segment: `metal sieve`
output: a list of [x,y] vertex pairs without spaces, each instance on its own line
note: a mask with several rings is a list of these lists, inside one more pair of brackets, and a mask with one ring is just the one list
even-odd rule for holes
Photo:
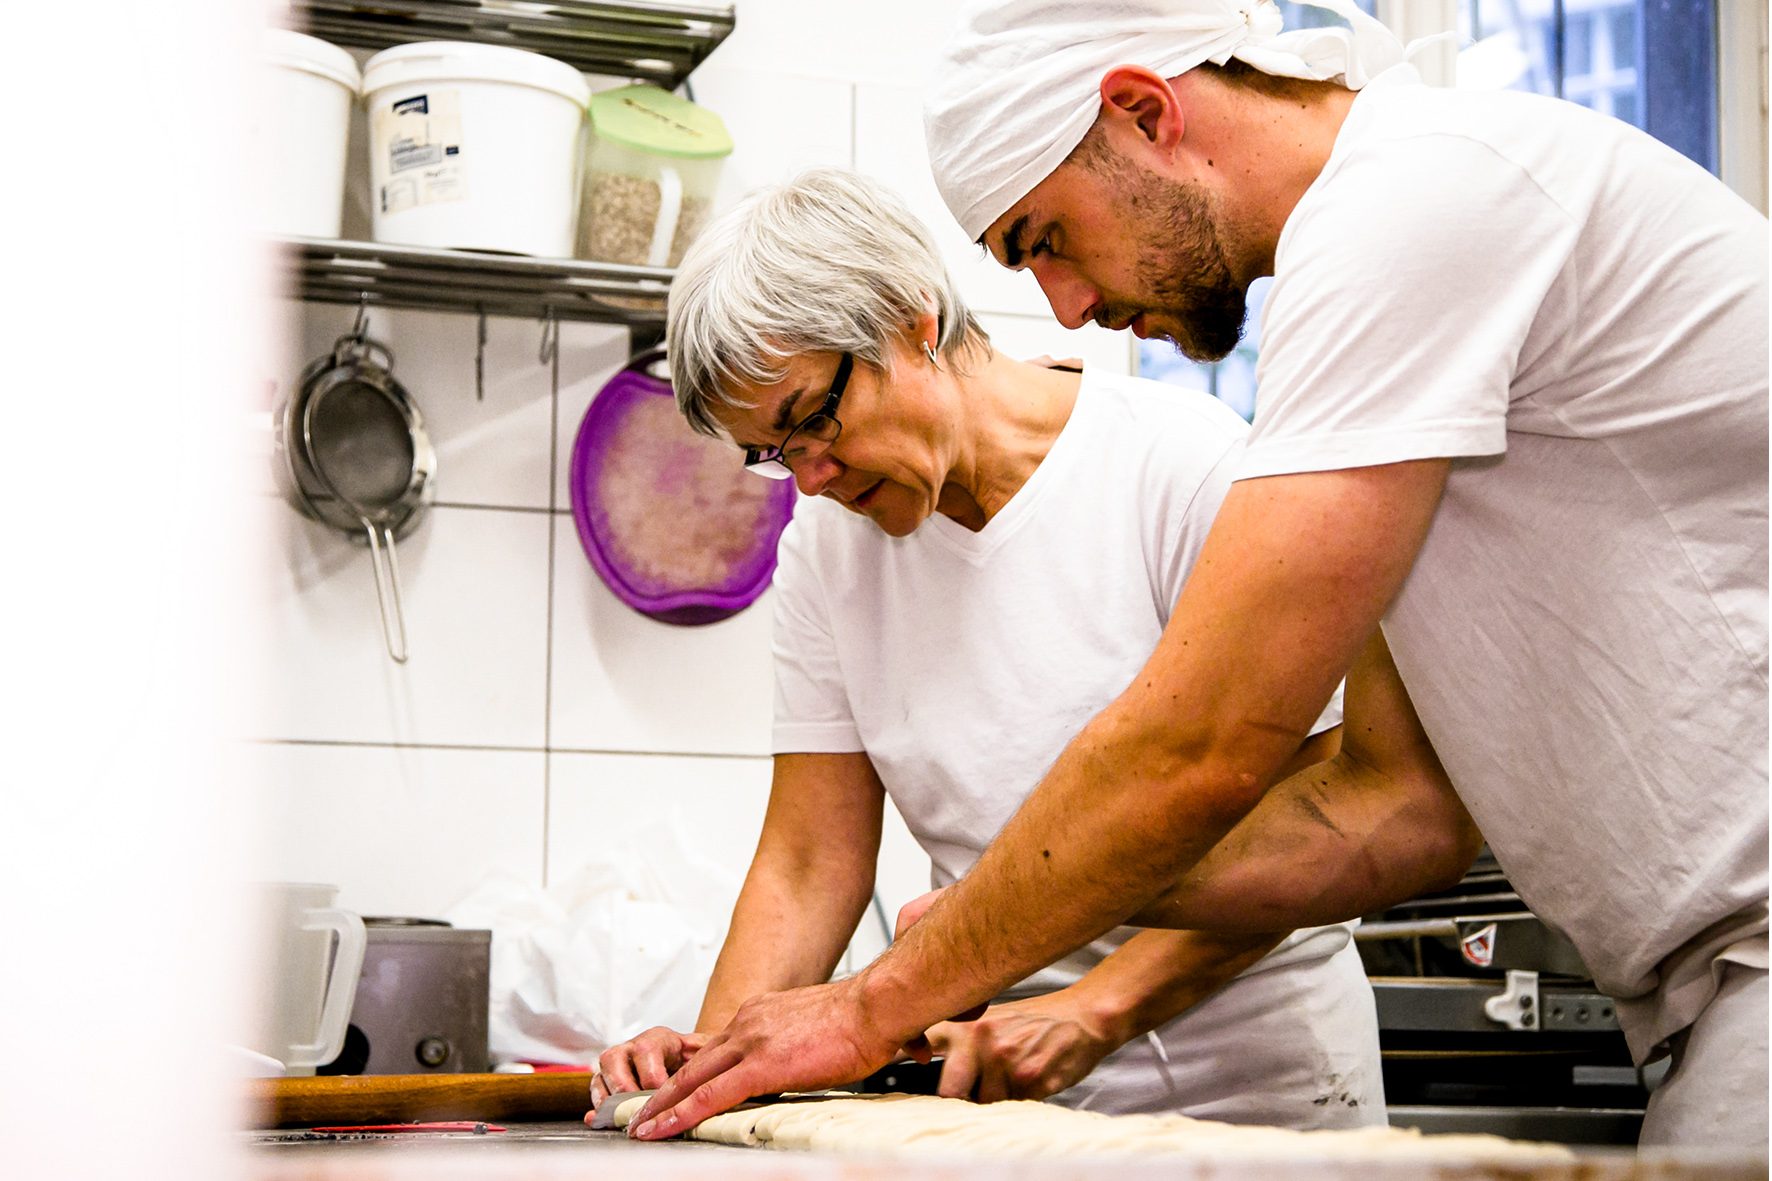
[[380,618],[388,653],[398,664],[407,661],[407,650],[395,540],[412,531],[430,497],[436,459],[415,403],[392,375],[392,352],[365,335],[366,324],[360,316],[357,327],[304,371],[298,390],[285,407],[281,442],[288,491],[299,512],[365,541],[370,550]]

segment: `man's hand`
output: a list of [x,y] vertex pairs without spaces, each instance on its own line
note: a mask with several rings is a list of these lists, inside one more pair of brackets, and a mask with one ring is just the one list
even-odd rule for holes
[[1061,990],[1050,994],[991,1006],[979,1020],[943,1023],[931,1028],[925,1036],[935,1052],[946,1056],[937,1091],[944,1097],[972,1098],[985,1103],[1011,1099],[1041,1100],[1081,1081],[1099,1062],[1123,1042]]
[[[659,1088],[705,1044],[710,1035],[699,1033],[680,1033],[661,1026],[652,1028],[630,1040],[610,1048],[601,1055],[591,1081],[591,1101],[593,1109],[612,1093]],[[587,1123],[595,1111],[586,1115]]]
[[710,1116],[723,1112],[756,1095],[825,1088],[858,1080],[899,1057],[904,1037],[874,1029],[866,1019],[859,976],[840,981],[759,996],[745,1002],[724,1030],[710,1038],[667,1083],[650,1098],[630,1125],[629,1136],[644,1140],[666,1139],[685,1133]]

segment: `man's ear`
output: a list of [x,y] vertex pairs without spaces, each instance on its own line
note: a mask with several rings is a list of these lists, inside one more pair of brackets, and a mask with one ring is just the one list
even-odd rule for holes
[[1183,107],[1169,81],[1153,71],[1139,66],[1121,65],[1112,68],[1103,77],[1099,88],[1102,101],[1101,119],[1106,123],[1109,137],[1141,142],[1166,154],[1172,151],[1186,130]]

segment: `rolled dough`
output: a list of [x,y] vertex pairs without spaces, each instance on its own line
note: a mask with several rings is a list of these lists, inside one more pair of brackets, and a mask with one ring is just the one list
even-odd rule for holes
[[[930,1096],[884,1095],[768,1104],[711,1117],[689,1133],[690,1138],[724,1144],[860,1156],[991,1157],[1179,1157],[1220,1160],[1372,1160],[1519,1165],[1572,1161],[1575,1154],[1561,1145],[1516,1141],[1492,1135],[1426,1135],[1404,1128],[1298,1131],[1277,1127],[1234,1125],[1174,1115],[1107,1116],[1029,1100],[984,1104]],[[617,1106],[613,1121],[625,1128],[646,1099],[639,1097]]]

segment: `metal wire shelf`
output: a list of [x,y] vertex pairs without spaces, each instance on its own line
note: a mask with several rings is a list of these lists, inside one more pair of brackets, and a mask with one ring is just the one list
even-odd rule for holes
[[289,294],[308,301],[558,319],[642,325],[662,324],[668,288],[674,272],[669,269],[325,239],[289,238],[275,241],[280,270]]
[[422,40],[462,40],[504,45],[542,53],[587,72],[649,81],[673,89],[732,32],[735,17],[732,4],[698,4],[643,0],[291,0],[290,11],[295,26],[337,44],[374,50]]

